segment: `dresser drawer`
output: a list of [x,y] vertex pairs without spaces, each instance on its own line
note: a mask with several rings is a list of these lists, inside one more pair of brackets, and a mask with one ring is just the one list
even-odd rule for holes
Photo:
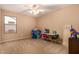
[[74,54],[79,54],[79,40],[77,39],[69,39],[69,53]]

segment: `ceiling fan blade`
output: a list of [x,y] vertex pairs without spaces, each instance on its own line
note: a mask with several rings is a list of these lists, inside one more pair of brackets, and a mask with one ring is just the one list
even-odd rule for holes
[[24,12],[31,11],[29,10],[31,9],[26,9],[21,12]]

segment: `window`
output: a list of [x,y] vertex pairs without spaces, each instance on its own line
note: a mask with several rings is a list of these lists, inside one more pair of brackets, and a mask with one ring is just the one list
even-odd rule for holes
[[16,17],[12,16],[4,16],[4,22],[5,28],[5,32],[16,32]]

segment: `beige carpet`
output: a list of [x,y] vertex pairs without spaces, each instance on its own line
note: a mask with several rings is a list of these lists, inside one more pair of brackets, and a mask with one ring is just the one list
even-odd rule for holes
[[35,53],[38,54],[36,53],[41,54],[63,54],[68,53],[68,52],[67,48],[60,44],[55,43],[42,40],[43,39],[22,39],[24,40],[20,40],[9,42],[4,43],[0,44],[0,53],[7,53],[16,54],[14,53],[20,54],[18,53],[23,54],[30,54],[31,52],[31,54]]

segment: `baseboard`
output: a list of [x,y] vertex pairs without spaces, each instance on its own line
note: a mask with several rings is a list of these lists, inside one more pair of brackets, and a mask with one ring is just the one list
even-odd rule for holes
[[26,37],[24,38],[19,38],[15,40],[14,39],[12,40],[13,39],[9,40],[5,40],[0,42],[0,44],[9,42],[21,40],[26,39],[30,39],[32,37]]

